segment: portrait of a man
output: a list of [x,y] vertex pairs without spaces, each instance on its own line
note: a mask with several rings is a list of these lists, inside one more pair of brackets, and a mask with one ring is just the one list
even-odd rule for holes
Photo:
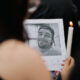
[[38,44],[38,48],[37,49],[41,52],[43,56],[55,56],[60,55],[62,54],[58,51],[56,49],[55,51],[53,47],[54,41],[54,34],[55,34],[53,29],[51,28],[50,27],[50,26],[46,24],[41,24],[43,25],[38,25],[40,26],[38,30],[38,41],[37,39]]
[[[41,56],[47,67],[49,71],[54,71],[58,70],[56,71],[61,71],[61,67],[62,69],[61,65],[64,59],[65,59],[66,53],[65,41],[64,34],[63,20],[61,19],[28,19],[30,20],[25,20],[24,23],[24,29],[28,32],[29,40],[30,41],[26,41],[26,45],[27,44],[32,48],[33,48],[39,52],[40,52]],[[55,75],[55,72],[52,73]]]

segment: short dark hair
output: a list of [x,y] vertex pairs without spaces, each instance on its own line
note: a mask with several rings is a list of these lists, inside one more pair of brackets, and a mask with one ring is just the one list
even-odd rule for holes
[[49,26],[51,25],[45,24],[40,24],[40,27],[38,31],[38,33],[40,29],[45,29],[49,30],[52,34],[52,39],[54,42],[54,30]]
[[[23,29],[22,22],[25,14],[26,14],[28,6],[28,0],[0,0],[0,22],[3,23],[4,26],[0,26],[0,28],[2,31],[0,33],[0,42],[5,41],[3,40],[13,39],[17,39],[23,41],[24,41],[23,34]],[[28,40],[28,35],[27,38]]]

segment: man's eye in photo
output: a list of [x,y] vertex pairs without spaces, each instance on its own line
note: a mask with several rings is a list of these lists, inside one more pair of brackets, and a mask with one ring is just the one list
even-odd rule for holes
[[45,37],[50,37],[50,35],[48,34],[46,34]]

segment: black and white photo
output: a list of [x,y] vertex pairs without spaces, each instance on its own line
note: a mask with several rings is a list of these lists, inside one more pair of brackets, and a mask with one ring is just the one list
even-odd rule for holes
[[64,37],[63,25],[63,21],[61,20],[26,20],[28,21],[24,21],[24,26],[25,30],[27,30],[29,36],[29,40],[30,39],[28,43],[30,47],[34,48],[38,51],[39,51],[41,55],[42,55],[44,60],[45,60],[45,63],[49,65],[50,64],[49,61],[53,61],[51,60],[55,59],[53,62],[54,65],[54,61],[57,62],[61,62],[60,59],[57,58],[62,58],[60,57],[65,56],[66,52],[65,48]]
[[[61,54],[60,47],[61,49],[60,43],[59,32],[58,32],[60,30],[58,30],[58,26],[57,22],[55,25],[55,23],[53,24],[32,24],[27,26],[27,27],[31,27],[33,30],[33,25],[34,27],[35,32],[34,30],[34,32],[30,30],[32,29],[28,28],[29,33],[30,31],[32,32],[28,34],[33,35],[33,32],[35,36],[33,37],[35,38],[31,37],[30,38],[29,44],[31,45],[31,44],[34,40],[35,42],[34,48],[38,50],[43,56],[60,56]],[[57,31],[57,34],[56,31],[57,29],[58,31]]]

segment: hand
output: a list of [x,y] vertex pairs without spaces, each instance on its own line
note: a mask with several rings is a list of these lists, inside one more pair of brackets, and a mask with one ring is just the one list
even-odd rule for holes
[[68,80],[70,74],[74,67],[75,63],[74,59],[72,57],[69,59],[65,60],[65,63],[61,73],[62,80]]

